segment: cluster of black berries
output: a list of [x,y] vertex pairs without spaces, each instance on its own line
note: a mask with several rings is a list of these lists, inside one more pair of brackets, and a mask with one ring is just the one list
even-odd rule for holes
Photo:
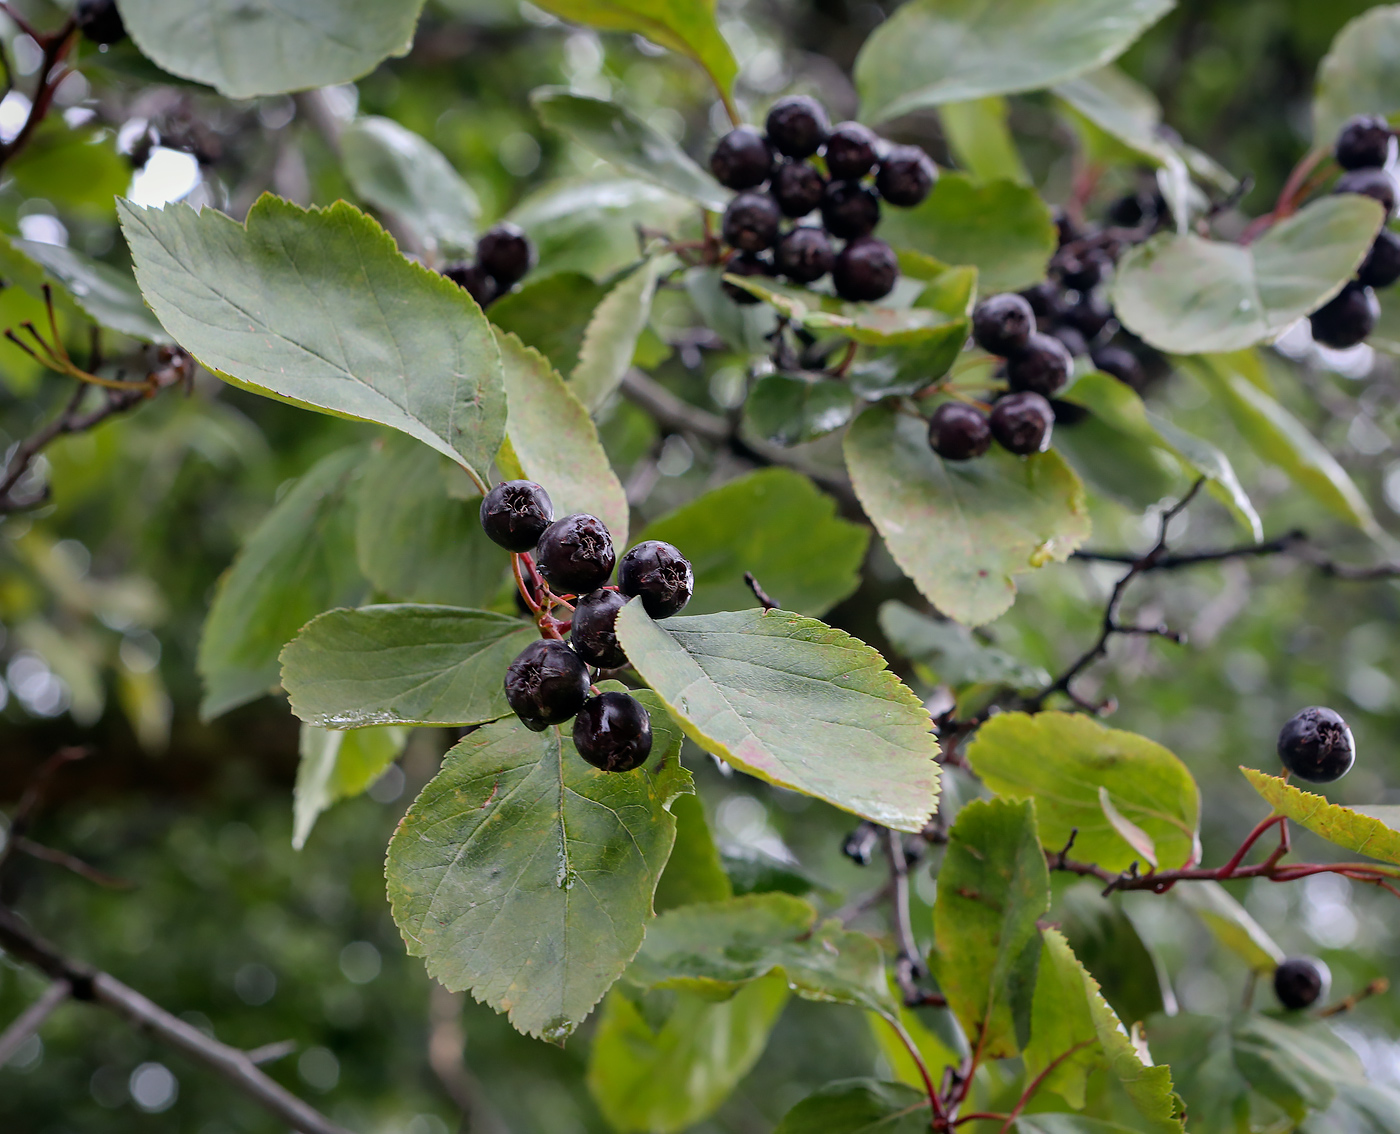
[[[692,566],[672,544],[648,540],[630,549],[618,563],[609,531],[600,519],[583,513],[554,520],[552,500],[540,485],[524,480],[499,483],[482,500],[479,520],[492,541],[527,560],[530,569],[539,573],[552,596],[563,599],[577,595],[568,629],[570,639],[544,638],[528,645],[507,669],[504,685],[508,704],[526,726],[536,731],[574,719],[573,740],[578,753],[590,764],[607,772],[626,772],[643,765],[653,746],[650,719],[646,708],[629,694],[612,691],[593,694],[589,667],[612,670],[628,663],[615,632],[615,617],[629,598],[638,596],[650,617],[661,619],[678,613],[689,602],[694,586]],[[616,564],[618,568],[618,586],[605,586]]]
[[[831,273],[837,295],[849,301],[876,301],[892,291],[898,275],[897,259],[890,246],[872,235],[880,219],[881,201],[900,207],[915,207],[927,197],[937,177],[937,168],[920,147],[888,144],[863,125],[850,121],[831,127],[824,108],[810,97],[792,96],[776,102],[766,118],[766,134],[750,126],[737,127],[720,140],[710,158],[711,171],[724,186],[738,191],[723,215],[723,238],[734,251],[724,266],[727,272],[744,276],[781,276],[797,284],[808,285]],[[726,286],[726,292],[738,303],[757,303],[756,297],[738,287]],[[826,173],[806,159],[821,155]],[[819,209],[820,225],[803,221]],[[833,238],[846,242],[839,253]]]
[[[1387,227],[1382,227],[1358,273],[1334,298],[1309,316],[1313,338],[1325,346],[1342,349],[1358,345],[1372,332],[1381,312],[1373,289],[1388,287],[1400,280],[1400,238]],[[1385,168],[1389,159],[1392,131],[1384,118],[1360,115],[1349,120],[1339,132],[1334,150],[1336,161],[1345,170],[1333,186],[1333,192],[1359,194],[1373,198],[1383,206],[1387,222],[1395,214],[1396,184]]]
[[127,34],[122,17],[114,0],[81,0],[74,11],[74,19],[83,36],[90,41],[103,46],[109,46],[124,40]]
[[535,250],[523,231],[513,223],[501,222],[479,237],[475,261],[457,261],[442,268],[442,274],[466,290],[483,309],[498,297],[508,291],[528,273],[535,261]]

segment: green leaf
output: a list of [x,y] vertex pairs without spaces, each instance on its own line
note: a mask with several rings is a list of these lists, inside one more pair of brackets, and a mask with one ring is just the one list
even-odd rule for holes
[[1036,839],[1034,805],[1000,800],[977,800],[964,807],[953,824],[939,877],[934,913],[935,947],[931,965],[950,1007],[983,1058],[998,1059],[1016,1055],[1027,1043],[1031,1001],[1040,951],[1036,923],[1049,907],[1049,882],[1045,858]]
[[1016,1134],[1136,1134],[1129,1128],[1113,1123],[1079,1115],[1059,1113],[1048,1113],[1019,1117],[1013,1128]]
[[384,58],[403,55],[411,48],[422,0],[386,4],[371,0],[348,0],[314,7],[269,3],[250,4],[243,0],[122,0],[120,10],[126,27],[142,54],[169,73],[212,86],[228,98],[245,99],[349,82],[371,72]]
[[686,197],[712,211],[723,211],[731,194],[690,158],[674,141],[613,101],[570,93],[567,88],[545,87],[532,92],[531,103],[544,125],[561,133],[621,171]]
[[1130,732],[1107,728],[1084,714],[1045,712],[1036,714],[1004,713],[991,718],[977,733],[966,753],[971,767],[993,792],[1016,800],[1034,799],[1042,844],[1051,851],[1063,848],[1075,828],[1074,856],[1118,872],[1144,856],[1142,850],[1129,844],[1100,805],[1100,789],[1108,791],[1112,806],[1153,841],[1162,868],[1175,868],[1199,861],[1200,793],[1188,769],[1174,754],[1152,740]]
[[547,275],[532,274],[523,284],[491,305],[490,320],[498,329],[515,334],[524,344],[542,352],[560,374],[569,374],[576,368],[587,329],[599,305],[609,293],[608,288],[580,272],[562,271]]
[[201,635],[197,666],[206,688],[200,711],[206,721],[270,691],[278,683],[278,652],[310,618],[331,607],[357,601],[367,588],[354,563],[354,514],[346,501],[364,463],[366,449],[357,446],[336,452],[316,463],[262,519],[219,584]]
[[721,860],[735,896],[768,893],[783,893],[802,897],[824,888],[820,881],[800,866],[775,857],[759,849],[750,847],[725,851],[721,855]]
[[944,462],[929,449],[926,423],[888,403],[870,407],[855,420],[845,440],[845,455],[855,491],[897,563],[941,612],[971,626],[989,622],[1011,608],[1016,592],[1014,576],[1066,558],[1089,536],[1090,523],[1082,485],[1072,470],[1053,450],[1024,459],[996,450],[973,462]]
[[1254,1089],[1299,1122],[1311,1110],[1327,1108],[1335,1097],[1337,1083],[1362,1081],[1362,1068],[1356,1053],[1324,1023],[1283,1021],[1260,1015],[1249,1015],[1237,1020],[1232,1034],[1235,1065]]
[[350,730],[329,730],[303,724],[300,733],[299,751],[300,759],[293,795],[293,848],[303,848],[318,817],[337,801],[357,795],[366,790],[401,753],[407,738],[406,730],[393,726]]
[[1150,411],[1144,411],[1147,421],[1166,445],[1179,458],[1208,480],[1215,495],[1224,502],[1231,512],[1256,542],[1263,539],[1262,523],[1255,508],[1239,480],[1229,459],[1221,449],[1203,439],[1181,429],[1165,418]]
[[356,119],[342,132],[341,147],[343,169],[356,194],[368,204],[395,215],[426,247],[465,250],[473,248],[480,208],[476,195],[438,149],[418,134],[385,117],[371,116]]
[[[932,256],[947,264],[976,266],[984,294],[1022,289],[1043,279],[1058,240],[1050,208],[1033,188],[1002,179],[979,183],[966,175],[944,172],[927,199],[914,209],[887,210],[881,228],[881,237],[897,248],[909,248]],[[904,11],[921,1],[915,0],[900,11]],[[885,25],[898,21],[898,15]]]
[[308,623],[282,653],[282,679],[296,715],[306,723],[329,728],[358,728],[379,724],[474,724],[505,717],[510,711],[504,697],[503,680],[506,667],[537,634],[536,627],[519,619],[484,611],[429,605],[391,604],[328,612]]
[[905,657],[928,667],[939,680],[955,687],[971,684],[990,684],[1018,689],[1038,688],[1049,683],[1050,675],[1041,668],[1025,664],[1009,654],[978,641],[969,629],[955,622],[930,618],[897,601],[887,601],[880,606],[879,617],[881,629],[894,647]]
[[577,364],[568,372],[570,389],[590,412],[596,413],[617,387],[632,363],[640,336],[648,324],[660,265],[656,259],[650,259],[621,280],[598,305],[588,323],[580,345]]
[[964,102],[945,103],[941,108],[940,115],[949,147],[957,162],[980,181],[1003,179],[1025,185],[1031,184],[1031,179],[1018,152],[1008,125],[1008,103],[996,95]]
[[1213,241],[1191,234],[1160,233],[1130,250],[1119,262],[1112,293],[1114,311],[1125,326],[1154,347],[1183,355],[1228,352],[1271,340],[1338,293],[1365,258],[1383,219],[1381,209],[1372,200],[1352,193],[1318,199],[1277,224],[1250,245]]
[[771,373],[760,376],[753,384],[744,405],[744,420],[749,429],[760,438],[785,446],[789,446],[816,439],[848,424],[856,412],[857,398],[849,383],[840,380],[796,374]]
[[1064,892],[1050,919],[1058,923],[1075,955],[1099,984],[1102,994],[1119,1018],[1130,1023],[1145,1021],[1172,1003],[1161,963],[1141,937],[1135,925],[1119,905],[1101,897],[1099,883],[1089,882],[1072,886]]
[[579,758],[568,735],[555,726],[535,734],[513,719],[488,725],[465,737],[449,752],[440,771],[409,808],[390,843],[385,871],[392,912],[411,955],[425,957],[429,974],[453,990],[469,989],[476,999],[506,1013],[518,1031],[562,1044],[618,977],[641,945],[657,882],[672,848],[676,826],[667,808],[677,796],[692,790],[690,776],[679,763],[680,734],[654,697],[640,693],[651,714],[655,744],[645,767],[623,774],[599,772]]
[[841,631],[784,610],[750,611],[651,620],[636,600],[619,611],[616,631],[632,664],[699,746],[760,779],[822,799],[837,807],[899,830],[920,831],[935,806],[938,792],[937,746],[928,713],[917,697],[892,674],[878,652]]
[[895,118],[913,110],[992,95],[1042,89],[1110,62],[1174,6],[1171,0],[1013,0],[992,6],[977,0],[910,0],[871,34],[857,57],[854,71],[864,119],[873,122]]
[[587,1077],[589,1091],[610,1126],[623,1134],[668,1134],[685,1129],[711,1115],[762,1055],[769,1034],[789,996],[785,982],[772,976],[743,987],[727,1000],[716,1002],[689,993],[660,991],[645,996],[666,1001],[664,1021],[655,1025],[620,985],[607,996],[590,1048]]
[[1098,492],[1142,510],[1179,491],[1183,480],[1180,462],[1149,423],[1140,397],[1126,384],[1102,372],[1092,371],[1078,377],[1062,395],[1062,399],[1091,411],[1081,419],[1056,424],[1054,446]]
[[1271,976],[1274,970],[1285,958],[1284,952],[1236,899],[1217,882],[1205,881],[1172,890],[1175,899],[1197,914],[1220,944],[1234,953],[1258,974]]
[[1400,81],[1397,77],[1394,62],[1400,55],[1400,7],[1391,4],[1374,6],[1352,19],[1340,29],[1318,68],[1312,116],[1314,145],[1330,149],[1343,123],[1355,114],[1374,114],[1386,117],[1400,109]]
[[829,1083],[799,1103],[783,1117],[773,1134],[922,1134],[929,1129],[928,1099],[924,1092],[902,1084],[868,1079],[848,1079]]
[[691,562],[695,573],[695,593],[686,613],[706,614],[755,606],[757,600],[743,578],[748,570],[783,608],[818,617],[855,591],[869,538],[867,530],[836,515],[836,503],[798,472],[778,467],[755,471],[710,491],[646,526],[638,540],[662,539],[681,549]]
[[778,324],[776,312],[768,305],[738,305],[722,291],[722,274],[720,269],[697,267],[686,273],[685,282],[687,293],[705,325],[716,333],[734,350],[741,353],[763,353],[770,349],[770,339]]
[[[962,319],[949,314],[936,305],[923,303],[923,295],[913,306],[896,308],[865,304],[844,303],[824,293],[784,284],[726,273],[723,280],[743,289],[772,305],[794,324],[813,331],[833,331],[861,345],[888,347],[926,347],[932,342],[941,346],[952,338],[959,350],[966,340],[966,330]],[[905,257],[930,258],[906,252]]]
[[709,829],[703,805],[698,796],[680,796],[671,807],[677,829],[674,849],[656,890],[655,909],[659,913],[682,906],[698,903],[724,901],[733,896],[733,889],[723,861]]
[[122,200],[119,210],[143,295],[171,335],[208,367],[237,385],[290,403],[397,428],[460,462],[482,484],[504,434],[505,402],[500,359],[489,324],[465,291],[443,277],[403,258],[389,235],[372,220],[344,202],[309,211],[266,194],[249,211],[246,227],[209,208],[197,213],[186,205],[144,210]]
[[1296,788],[1279,777],[1249,768],[1240,769],[1258,793],[1280,814],[1284,815],[1331,843],[1390,864],[1400,864],[1400,831],[1381,819],[1328,801],[1322,796]]
[[1393,1089],[1372,1084],[1341,1083],[1337,1085],[1337,1097],[1327,1110],[1310,1115],[1298,1129],[1301,1134],[1391,1134],[1400,1129],[1400,1093]]
[[42,198],[63,214],[71,214],[83,220],[101,222],[104,229],[110,223],[114,199],[128,190],[132,173],[129,159],[116,151],[114,132],[94,127],[70,128],[58,115],[52,115],[35,130],[29,142],[5,163],[5,171],[21,197]]
[[[55,281],[71,295],[77,306],[100,325],[144,341],[159,343],[169,342],[170,338],[146,305],[131,273],[101,261],[94,260],[69,247],[11,238],[10,243],[13,249],[43,269],[43,274]],[[26,280],[9,279],[22,284],[33,294],[42,294],[38,286],[29,287]]]

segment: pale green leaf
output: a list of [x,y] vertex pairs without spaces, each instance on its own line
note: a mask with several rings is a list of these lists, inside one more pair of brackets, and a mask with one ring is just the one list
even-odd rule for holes
[[1400,1129],[1400,1093],[1393,1088],[1371,1084],[1342,1083],[1337,1085],[1337,1096],[1328,1109],[1309,1116],[1298,1129],[1301,1134],[1391,1134]]
[[366,790],[401,753],[407,738],[407,730],[394,726],[347,730],[329,730],[302,724],[299,743],[300,760],[293,795],[293,848],[303,848],[319,815],[337,801],[357,795]]
[[1388,116],[1400,109],[1400,77],[1396,71],[1395,60],[1400,57],[1400,5],[1374,5],[1345,24],[1337,34],[1318,68],[1313,109],[1313,137],[1315,146],[1330,149],[1340,128],[1349,117],[1361,114]]
[[1019,689],[1038,688],[1051,682],[1046,670],[1023,663],[1008,653],[979,642],[969,629],[955,622],[930,618],[897,601],[887,601],[880,606],[879,617],[881,629],[894,647],[904,656],[928,667],[937,679],[952,686],[984,683]]
[[1255,541],[1263,540],[1262,523],[1256,509],[1240,482],[1231,462],[1223,450],[1199,437],[1183,430],[1167,419],[1150,411],[1144,411],[1147,421],[1166,445],[1183,461],[1209,480],[1211,489],[1226,505]]
[[562,271],[549,274],[534,273],[517,288],[496,300],[490,307],[490,320],[499,329],[515,334],[526,345],[542,352],[561,375],[571,373],[577,365],[585,334],[598,306],[609,293],[608,288],[580,272]]
[[[69,293],[78,307],[100,325],[133,337],[155,343],[170,342],[170,337],[145,304],[135,280],[129,272],[90,258],[67,246],[11,238],[10,243],[15,250],[42,268],[44,273]],[[39,288],[26,288],[39,295]]]
[[1204,881],[1186,886],[1178,886],[1171,892],[1176,900],[1197,914],[1220,944],[1234,953],[1258,974],[1271,976],[1274,970],[1285,958],[1283,950],[1234,897],[1217,882]]
[[1232,1034],[1236,1067],[1255,1090],[1299,1122],[1309,1111],[1325,1108],[1334,1100],[1338,1083],[1363,1081],[1364,1075],[1357,1054],[1324,1023],[1317,1021],[1287,1021],[1254,1014],[1237,1020]]
[[760,438],[785,447],[816,439],[847,425],[857,411],[858,399],[849,382],[799,374],[772,373],[759,376],[753,383],[744,404],[744,420],[749,429]]
[[674,850],[658,885],[655,896],[655,910],[659,913],[682,906],[703,902],[724,901],[733,896],[733,888],[723,860],[710,832],[703,804],[697,795],[678,797],[672,807],[677,829]]
[[717,334],[735,351],[752,354],[765,352],[771,348],[770,338],[778,324],[777,312],[768,305],[740,305],[723,292],[721,270],[713,268],[697,267],[687,272],[685,278],[686,291],[705,325]]
[[1295,787],[1276,776],[1252,769],[1242,768],[1243,773],[1258,792],[1274,809],[1331,843],[1391,864],[1400,864],[1400,830],[1380,818],[1330,802],[1324,797]]
[[[1165,968],[1117,902],[1103,898],[1101,882],[1087,879],[1061,892],[1049,920],[1061,929],[1076,956],[1099,984],[1103,996],[1119,1017],[1130,1024],[1144,1021],[1174,1004]],[[1174,893],[1195,887],[1178,887]]]
[[568,383],[571,390],[590,412],[596,413],[617,387],[632,363],[638,340],[648,323],[660,265],[656,259],[650,259],[620,281],[598,305],[588,323],[580,345],[577,363],[569,373]]
[[1022,161],[1008,126],[1008,106],[1005,99],[996,95],[969,101],[946,103],[940,108],[940,116],[950,150],[958,163],[980,181],[1003,179],[1026,185],[1031,184],[1031,178]]
[[928,1098],[924,1092],[903,1084],[867,1079],[850,1079],[830,1082],[790,1110],[779,1123],[773,1134],[924,1134],[929,1128]]
[[1062,1113],[1045,1113],[1019,1117],[1012,1128],[1016,1134],[1140,1134],[1129,1128],[1113,1123],[1081,1115]]

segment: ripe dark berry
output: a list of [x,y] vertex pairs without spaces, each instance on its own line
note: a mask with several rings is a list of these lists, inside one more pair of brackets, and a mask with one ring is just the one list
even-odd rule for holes
[[1010,452],[1019,455],[1028,455],[1044,451],[1049,448],[1054,418],[1053,410],[1048,401],[1038,393],[1026,391],[1006,395],[996,402],[990,414],[990,429],[996,441]]
[[1078,301],[1066,311],[1062,317],[1065,322],[1079,331],[1086,341],[1092,340],[1100,334],[1114,316],[1112,310],[1100,296],[1093,292],[1085,292],[1080,294]]
[[[747,277],[773,277],[775,273],[774,266],[766,255],[748,252],[735,252],[730,255],[723,268],[724,273]],[[760,302],[759,297],[727,281],[721,281],[721,288],[730,299],[739,305],[753,305]]]
[[1140,363],[1135,354],[1125,348],[1111,344],[1095,349],[1091,356],[1095,368],[1116,378],[1136,390],[1141,390],[1144,384],[1145,377]]
[[535,560],[541,574],[557,593],[586,593],[601,587],[611,574],[616,558],[610,534],[601,520],[588,514],[575,514],[556,521],[547,528],[541,537],[535,552]]
[[1019,293],[1030,305],[1036,316],[1042,318],[1052,318],[1060,314],[1066,305],[1062,290],[1056,281],[1046,280]]
[[1106,215],[1109,222],[1115,226],[1135,228],[1151,215],[1148,202],[1143,196],[1137,193],[1129,193],[1120,197],[1109,205]]
[[938,406],[929,421],[929,442],[935,453],[947,460],[961,461],[981,456],[989,449],[992,439],[991,428],[986,414],[975,407],[956,401],[948,401]]
[[973,337],[978,346],[992,354],[1005,357],[1022,350],[1026,347],[1035,328],[1034,313],[1028,301],[1021,296],[1007,293],[989,297],[977,306],[973,313]]
[[722,229],[725,241],[734,248],[743,251],[756,252],[771,248],[778,236],[782,217],[777,202],[767,193],[746,190],[732,199],[724,213]]
[[823,229],[810,226],[797,226],[781,238],[776,249],[775,258],[777,269],[793,282],[804,284],[813,282],[830,272],[835,262],[836,254],[830,238]]
[[806,96],[792,96],[777,100],[770,109],[765,122],[768,142],[781,153],[790,157],[801,159],[815,154],[826,141],[830,128],[829,120],[823,107],[816,100]]
[[608,691],[589,698],[578,712],[573,729],[573,742],[580,756],[591,765],[605,772],[628,772],[644,764],[652,748],[652,734],[649,713],[636,698],[620,691]]
[[874,230],[880,220],[880,204],[877,195],[856,181],[831,181],[825,186],[821,203],[821,213],[824,225],[832,235],[845,239],[853,239],[868,235]]
[[1387,218],[1394,214],[1396,202],[1396,184],[1385,170],[1374,168],[1363,168],[1349,171],[1340,176],[1332,189],[1334,194],[1358,194],[1370,197],[1382,204]]
[[1090,249],[1081,253],[1068,253],[1057,256],[1056,261],[1060,276],[1066,286],[1082,292],[1092,289],[1102,280],[1104,273],[1111,261],[1104,251],[1096,249]]
[[616,668],[627,664],[627,657],[616,637],[615,622],[617,612],[627,603],[627,597],[616,590],[598,589],[578,599],[572,617],[571,642],[576,653],[588,664],[606,669]]
[[689,601],[694,591],[694,578],[691,564],[672,544],[650,539],[635,546],[623,556],[618,568],[618,586],[621,593],[630,597],[640,597],[645,610],[653,619],[663,619],[678,613]]
[[1078,329],[1066,323],[1056,322],[1051,325],[1047,333],[1062,344],[1072,357],[1080,357],[1088,353],[1088,345],[1084,337]]
[[1349,119],[1340,130],[1335,143],[1335,156],[1339,165],[1348,170],[1383,167],[1387,162],[1391,132],[1385,118],[1361,115]]
[[877,825],[863,820],[846,838],[842,850],[844,855],[860,866],[870,866],[881,841],[881,830]]
[[844,122],[833,128],[826,141],[825,156],[828,170],[832,178],[854,180],[859,179],[869,173],[876,163],[878,138],[870,129],[856,122]]
[[892,249],[884,242],[872,236],[850,241],[837,257],[832,273],[836,292],[842,298],[849,301],[875,301],[889,294],[898,278],[898,261]]
[[112,45],[124,39],[127,34],[121,15],[114,0],[81,0],[74,12],[75,19],[85,38],[99,45]]
[[1025,347],[1007,359],[1007,381],[1013,391],[1032,391],[1046,398],[1051,397],[1066,385],[1072,366],[1072,355],[1059,339],[1042,333],[1033,333]]
[[1330,988],[1331,976],[1328,966],[1318,958],[1304,957],[1292,957],[1286,959],[1276,968],[1273,982],[1276,995],[1283,1006],[1291,1010],[1302,1010],[1325,998]]
[[760,132],[751,126],[740,126],[726,134],[717,144],[710,158],[710,167],[713,174],[722,185],[735,190],[749,189],[761,184],[769,178],[773,162],[773,155],[769,145]]
[[880,162],[876,177],[876,186],[881,196],[891,204],[900,207],[914,207],[927,198],[937,178],[937,168],[925,152],[918,146],[901,145],[893,147]]
[[533,247],[521,228],[513,223],[503,222],[490,229],[479,238],[477,249],[477,258],[480,265],[497,283],[502,291],[507,290],[526,275],[533,265],[535,254]]
[[1309,316],[1313,337],[1316,341],[1332,348],[1343,349],[1359,344],[1371,333],[1380,315],[1380,306],[1372,289],[1354,281],[1347,284],[1338,295]]
[[1054,207],[1052,214],[1052,219],[1057,231],[1057,247],[1061,248],[1072,241],[1078,239],[1081,234],[1079,228],[1063,207]]
[[529,729],[536,731],[567,721],[581,709],[589,695],[590,683],[587,666],[563,641],[542,639],[529,644],[508,667],[505,678],[505,692],[509,706]]
[[499,483],[485,495],[480,506],[480,521],[484,531],[494,542],[512,552],[521,553],[531,551],[554,519],[553,506],[545,488],[524,479]]
[[441,273],[469,293],[481,308],[485,308],[499,295],[500,288],[495,279],[477,264],[464,261],[448,264]]
[[794,218],[805,217],[821,203],[826,180],[816,168],[804,162],[795,161],[782,163],[774,174],[772,182],[772,193],[784,215]]
[[1277,749],[1280,760],[1289,772],[1310,783],[1330,783],[1340,778],[1350,770],[1355,760],[1355,747],[1351,731],[1341,716],[1329,708],[1311,707],[1299,712],[1285,724],[1279,735]]
[[1358,272],[1357,281],[1364,286],[1375,288],[1389,287],[1400,279],[1400,238],[1392,230],[1383,228],[1378,235],[1367,257]]

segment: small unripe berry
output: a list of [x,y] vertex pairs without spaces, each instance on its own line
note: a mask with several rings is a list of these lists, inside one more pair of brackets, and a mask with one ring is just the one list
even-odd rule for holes
[[1019,295],[1006,293],[989,297],[977,306],[973,313],[973,337],[978,346],[992,354],[1004,357],[1025,349],[1035,328],[1034,313],[1028,301]]
[[[734,252],[726,261],[723,267],[724,273],[745,277],[773,277],[776,269],[766,255],[752,252]],[[759,297],[750,292],[727,281],[721,280],[721,289],[734,302],[741,305],[754,305],[760,302]]]
[[529,644],[508,667],[504,683],[507,702],[528,729],[538,731],[565,722],[576,714],[586,701],[590,687],[588,671],[582,660],[563,641],[542,639]]
[[693,594],[694,578],[691,564],[672,544],[650,539],[635,546],[623,556],[618,568],[618,589],[624,596],[641,598],[644,609],[654,619],[664,619],[677,613],[685,607]]
[[1357,194],[1367,196],[1382,204],[1387,218],[1394,214],[1396,203],[1396,183],[1384,169],[1372,168],[1362,168],[1348,171],[1339,177],[1333,188],[1333,194]]
[[1367,257],[1358,272],[1357,282],[1370,288],[1386,288],[1400,280],[1400,236],[1384,227],[1377,236]]
[[802,284],[811,283],[827,274],[833,267],[836,254],[830,238],[824,230],[809,226],[797,226],[781,238],[776,249],[775,260],[777,269],[791,281]]
[[880,163],[876,178],[876,186],[881,196],[891,204],[900,207],[915,207],[928,197],[937,178],[937,168],[921,147],[901,145],[892,147]]
[[461,261],[447,265],[441,273],[464,290],[484,309],[499,295],[500,288],[495,279],[478,264]]
[[570,639],[575,651],[588,664],[606,669],[616,668],[627,664],[627,657],[616,636],[615,622],[618,611],[626,604],[628,597],[615,590],[599,589],[577,599],[573,613]]
[[482,528],[492,541],[512,552],[522,553],[531,551],[554,519],[552,501],[542,486],[526,480],[500,482],[482,498],[479,514]]
[[731,200],[723,215],[722,230],[725,241],[732,247],[740,251],[758,252],[772,247],[778,237],[782,216],[777,203],[769,194],[750,190],[739,194]]
[[719,140],[710,158],[710,167],[713,174],[722,185],[735,190],[749,189],[762,184],[770,175],[773,162],[773,155],[768,143],[756,129],[750,126],[739,126]]
[[804,217],[820,205],[827,181],[816,168],[804,162],[784,162],[775,172],[772,182],[772,193],[784,215],[794,218]]
[[1372,289],[1352,280],[1347,284],[1338,295],[1309,316],[1313,339],[1324,345],[1336,349],[1345,349],[1361,343],[1373,330],[1380,315],[1380,305]]
[[1049,448],[1054,418],[1053,411],[1048,401],[1038,393],[1026,391],[1006,395],[996,402],[990,415],[990,429],[997,442],[1014,455],[1028,455],[1044,451]]
[[477,258],[480,265],[497,283],[502,291],[507,290],[526,275],[534,263],[535,251],[522,229],[513,223],[503,222],[490,229],[480,237],[477,247]]
[[961,402],[949,401],[938,406],[929,421],[929,441],[933,451],[946,460],[963,461],[983,455],[990,447],[992,434],[987,415],[975,407]]
[[601,520],[588,514],[574,514],[556,521],[547,528],[541,537],[535,552],[536,564],[541,574],[556,593],[586,593],[601,587],[611,574],[616,558],[610,534]]
[[859,179],[869,173],[876,163],[878,139],[870,129],[856,122],[844,122],[833,128],[826,141],[825,156],[828,170],[832,178],[854,180]]
[[1344,169],[1378,168],[1385,165],[1388,158],[1391,130],[1385,119],[1375,116],[1359,115],[1348,120],[1339,131],[1335,146],[1335,156],[1338,163]]
[[1070,352],[1059,339],[1042,333],[1032,333],[1025,347],[1007,358],[1007,379],[1012,391],[1032,391],[1047,398],[1052,396],[1066,385],[1073,363]]
[[1286,770],[1304,780],[1313,783],[1330,783],[1344,776],[1355,763],[1355,748],[1352,734],[1344,719],[1333,710],[1323,707],[1309,707],[1299,712],[1284,725],[1277,742],[1277,753]]
[[821,202],[821,213],[824,225],[832,235],[845,239],[854,239],[870,234],[880,221],[880,201],[875,193],[855,181],[831,181],[825,186]]
[[627,772],[644,765],[652,747],[652,734],[649,713],[636,698],[620,691],[608,691],[589,698],[578,712],[573,729],[573,739],[576,750],[585,761],[604,772]]
[[765,123],[768,140],[773,147],[786,156],[801,159],[815,154],[826,141],[830,130],[829,120],[823,107],[814,99],[801,95],[786,97],[775,102],[769,111]]
[[1328,966],[1319,959],[1311,957],[1292,957],[1284,960],[1275,970],[1273,981],[1276,996],[1284,1007],[1294,1011],[1305,1009],[1326,998],[1330,989],[1331,975]]
[[833,280],[837,294],[845,300],[856,302],[872,302],[890,294],[898,277],[898,261],[892,249],[884,242],[872,236],[850,241],[837,257],[833,270]]

